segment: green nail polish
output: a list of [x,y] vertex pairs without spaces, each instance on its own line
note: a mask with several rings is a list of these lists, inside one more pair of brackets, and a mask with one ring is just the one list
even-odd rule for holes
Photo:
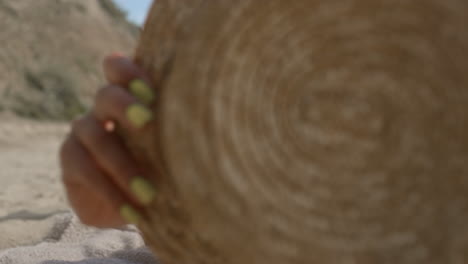
[[151,103],[154,99],[154,94],[151,88],[143,81],[139,79],[134,79],[136,80],[131,81],[129,85],[129,88],[133,95],[143,102],[143,103],[147,104]]
[[147,124],[152,118],[152,114],[149,109],[140,104],[131,104],[127,109],[126,114],[128,119],[132,124],[138,128],[140,128]]
[[124,204],[120,209],[120,213],[123,219],[128,223],[133,224],[137,224],[139,223],[141,219],[141,215],[131,206],[127,204]]
[[130,186],[131,190],[136,197],[144,204],[146,205],[152,202],[156,194],[156,191],[154,187],[145,179],[141,177],[137,177],[131,180]]

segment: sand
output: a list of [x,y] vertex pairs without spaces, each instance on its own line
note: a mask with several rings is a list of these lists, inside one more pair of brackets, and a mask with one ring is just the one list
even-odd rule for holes
[[0,250],[12,247],[37,243],[50,228],[52,215],[69,210],[60,177],[58,158],[58,149],[70,126],[65,123],[41,122],[20,119],[9,115],[0,115]]

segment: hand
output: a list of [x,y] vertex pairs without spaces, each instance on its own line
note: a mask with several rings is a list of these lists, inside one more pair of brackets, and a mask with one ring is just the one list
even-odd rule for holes
[[63,182],[65,186],[70,204],[83,223],[98,227],[117,227],[129,223],[137,223],[141,217],[140,210],[154,198],[155,190],[126,148],[118,134],[113,132],[116,126],[132,133],[144,133],[145,125],[152,119],[152,114],[146,106],[151,103],[154,98],[154,92],[150,87],[148,79],[142,70],[135,65],[127,58],[120,55],[111,55],[104,59],[103,65],[106,78],[109,83],[98,91],[92,111],[72,123],[72,130],[62,145],[60,151],[60,160]]

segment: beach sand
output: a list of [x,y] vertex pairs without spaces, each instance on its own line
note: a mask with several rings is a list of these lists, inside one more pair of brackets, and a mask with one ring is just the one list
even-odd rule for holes
[[3,114],[0,118],[0,250],[12,247],[37,243],[50,228],[52,224],[50,220],[52,215],[69,210],[60,177],[58,158],[58,150],[62,141],[69,129],[69,125],[65,123],[41,122],[21,119]]

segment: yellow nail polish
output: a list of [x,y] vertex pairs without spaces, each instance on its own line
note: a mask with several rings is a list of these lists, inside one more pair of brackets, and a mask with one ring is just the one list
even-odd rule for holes
[[124,204],[120,209],[120,213],[122,217],[126,222],[131,224],[135,224],[135,225],[139,223],[141,219],[141,215],[131,206],[127,204]]
[[152,202],[154,198],[156,195],[156,191],[152,184],[150,183],[145,179],[141,177],[137,177],[133,179],[132,178],[130,185],[131,190],[134,195],[144,204],[147,205]]
[[147,124],[152,118],[152,114],[151,111],[144,106],[138,103],[130,105],[127,109],[126,114],[128,119],[132,124],[138,128],[140,128]]
[[143,81],[139,79],[134,79],[136,80],[131,81],[129,85],[129,88],[132,94],[145,104],[147,104],[151,103],[154,99],[154,93],[150,87]]

